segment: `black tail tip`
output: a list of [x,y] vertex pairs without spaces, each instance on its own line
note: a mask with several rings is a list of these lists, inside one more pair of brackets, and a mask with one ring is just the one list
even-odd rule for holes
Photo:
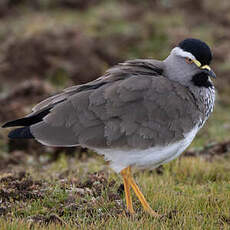
[[27,139],[34,138],[34,137],[31,132],[29,127],[24,127],[22,128],[18,128],[11,131],[8,135],[9,138],[14,139]]
[[0,127],[4,128],[7,128],[8,126],[8,122],[4,124]]

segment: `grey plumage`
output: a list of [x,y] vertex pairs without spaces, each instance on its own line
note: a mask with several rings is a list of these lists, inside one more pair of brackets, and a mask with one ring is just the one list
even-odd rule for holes
[[[190,143],[197,132],[207,119],[213,108],[215,96],[214,87],[208,75],[216,76],[207,65],[202,67],[192,54],[184,51],[176,46],[164,61],[158,61],[151,59],[138,59],[125,62],[111,68],[102,77],[83,85],[73,86],[64,90],[59,94],[53,96],[41,102],[33,108],[33,112],[24,118],[7,123],[5,127],[18,125],[25,126],[25,130],[21,129],[10,133],[10,137],[16,138],[23,134],[27,137],[33,137],[43,144],[51,146],[74,146],[79,145],[98,150],[113,150],[125,151],[136,150],[146,150],[156,147],[166,147],[178,142],[182,150]],[[186,60],[190,57],[194,59],[195,64]],[[210,51],[204,47],[205,53]],[[177,152],[176,146],[172,152]],[[168,156],[162,162],[173,156]],[[187,135],[191,132],[187,140]]]
[[46,100],[35,107],[34,111],[30,116],[41,112],[48,108],[50,109],[50,113],[44,117],[42,122],[34,124],[30,127],[32,135],[39,141],[47,145],[60,146],[64,146],[81,145],[96,148],[102,148],[143,149],[159,145],[166,145],[181,140],[184,134],[190,131],[198,122],[202,123],[206,118],[205,116],[207,108],[200,106],[199,99],[193,91],[177,82],[169,80],[159,73],[163,73],[164,67],[163,62],[152,60],[133,60],[121,64],[108,70],[106,74],[99,79],[84,85],[71,87],[65,90],[60,94],[52,97]]

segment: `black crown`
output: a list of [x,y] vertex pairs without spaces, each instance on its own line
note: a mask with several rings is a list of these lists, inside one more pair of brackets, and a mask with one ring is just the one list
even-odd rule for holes
[[211,50],[208,45],[204,42],[198,39],[197,39],[190,38],[186,39],[181,42],[180,42],[178,46],[185,51],[189,52],[194,55],[197,60],[203,65],[209,65],[211,62],[212,58],[212,54]]

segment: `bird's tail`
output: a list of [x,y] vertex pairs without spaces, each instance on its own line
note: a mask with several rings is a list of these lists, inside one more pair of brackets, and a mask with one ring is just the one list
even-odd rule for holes
[[23,126],[25,127],[15,129],[11,131],[8,135],[9,138],[14,139],[20,139],[24,138],[28,139],[30,138],[34,138],[30,130],[30,126],[37,123],[41,122],[46,115],[50,112],[50,108],[40,112],[37,114],[26,117],[11,121],[8,122],[3,125],[2,128],[13,127],[19,126]]
[[9,138],[14,139],[29,139],[34,138],[34,137],[31,132],[30,129],[30,127],[21,127],[23,128],[18,128],[11,131],[8,135]]

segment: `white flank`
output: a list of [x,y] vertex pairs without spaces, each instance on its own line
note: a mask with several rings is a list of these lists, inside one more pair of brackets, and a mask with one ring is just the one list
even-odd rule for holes
[[111,162],[111,168],[118,173],[123,169],[129,166],[135,166],[139,168],[155,168],[162,164],[170,161],[179,156],[190,144],[194,138],[199,129],[196,127],[186,134],[184,139],[175,143],[164,146],[158,146],[143,150],[134,149],[129,151],[125,150],[115,149],[93,149],[99,154],[104,155],[105,159]]
[[179,47],[176,47],[172,49],[171,54],[174,54],[178,56],[190,58],[193,60],[196,60],[195,56],[189,52],[183,50]]

